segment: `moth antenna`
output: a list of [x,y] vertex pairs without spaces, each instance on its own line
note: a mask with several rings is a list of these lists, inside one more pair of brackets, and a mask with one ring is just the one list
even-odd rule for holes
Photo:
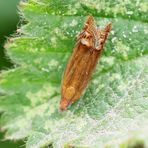
[[112,23],[111,22],[107,24],[105,28],[104,27],[105,32],[110,32],[112,27]]
[[93,15],[92,17],[91,15],[87,17],[86,22],[86,23],[90,24],[88,23],[93,23],[94,21]]
[[92,17],[91,15],[87,17],[84,27],[84,29],[88,29],[87,28],[94,25],[94,20],[93,15]]

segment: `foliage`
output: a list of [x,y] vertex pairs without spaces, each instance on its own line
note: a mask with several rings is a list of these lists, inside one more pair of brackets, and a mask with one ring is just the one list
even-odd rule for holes
[[[16,67],[7,71],[3,71],[0,76],[0,110],[3,114],[1,120],[1,126],[3,130],[7,130],[5,138],[15,140],[28,137],[26,147],[46,147],[51,144],[55,147],[95,147],[99,148],[106,147],[118,147],[123,148],[141,146],[139,147],[148,146],[148,99],[147,95],[148,81],[147,75],[148,57],[147,55],[148,41],[148,3],[145,1],[122,1],[118,0],[114,1],[84,0],[79,1],[75,0],[67,1],[69,0],[30,0],[27,2],[20,2],[20,9],[27,23],[20,28],[17,35],[9,40],[5,47],[8,55],[14,62]],[[60,84],[61,78],[64,68],[75,42],[75,36],[81,29],[85,19],[88,14],[95,16],[96,22],[101,26],[111,21],[113,25],[113,27],[99,63],[87,89],[81,99],[75,103],[65,112],[59,112],[60,90]]]

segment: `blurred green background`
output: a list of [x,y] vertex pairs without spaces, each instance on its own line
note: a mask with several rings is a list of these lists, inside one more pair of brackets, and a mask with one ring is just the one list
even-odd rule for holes
[[3,46],[7,38],[8,37],[14,32],[15,32],[19,19],[17,11],[17,5],[19,1],[20,0],[0,0],[0,70],[3,69],[4,69],[8,68],[12,66],[12,64],[9,59],[5,57],[7,56],[5,56]]
[[[15,33],[17,26],[19,22],[19,18],[18,13],[17,6],[19,2],[19,0],[0,0],[0,71],[4,69],[7,69],[12,67],[13,65],[9,58],[6,55],[3,47],[7,39],[7,37],[11,36],[14,32]],[[2,132],[0,132],[0,148],[17,148],[21,147],[22,148],[24,147],[24,142],[22,141],[18,141],[14,142],[10,141],[5,141],[3,140],[4,136],[4,133]]]

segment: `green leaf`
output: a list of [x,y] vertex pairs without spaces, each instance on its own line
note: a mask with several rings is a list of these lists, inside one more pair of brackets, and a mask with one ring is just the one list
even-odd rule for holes
[[[18,29],[19,33],[9,41],[5,46],[8,55],[15,63],[15,68],[7,71],[3,71],[0,76],[0,110],[3,114],[1,120],[1,129],[6,131],[5,138],[14,140],[27,137],[26,147],[46,147],[51,145],[58,148],[67,147],[98,147],[96,148],[109,147],[132,148],[137,146],[140,147],[148,147],[148,76],[148,41],[148,12],[148,1],[111,1],[71,0],[72,1],[64,0],[30,0],[27,2],[20,2],[21,15],[26,19],[27,24]],[[60,90],[60,85],[62,74],[75,42],[75,36],[81,29],[86,18],[90,14],[94,15],[97,25],[103,26],[108,22],[112,22],[113,27],[100,60],[87,88],[80,100],[71,105],[65,112],[59,112]]]

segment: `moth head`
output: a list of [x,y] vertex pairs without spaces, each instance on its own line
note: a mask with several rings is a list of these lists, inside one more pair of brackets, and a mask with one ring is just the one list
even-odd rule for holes
[[92,16],[89,16],[86,21],[82,31],[79,35],[79,38],[77,39],[80,39],[80,43],[84,46],[88,48],[94,48],[94,43],[97,37],[97,28],[95,24],[94,20]]
[[89,16],[86,20],[85,24],[82,30],[76,39],[80,41],[81,45],[85,47],[85,48],[89,48],[93,49],[100,50],[102,49],[104,44],[109,32],[110,32],[111,28],[111,23],[107,24],[105,28],[103,29],[98,29],[96,25],[95,24],[94,18],[91,16]]

